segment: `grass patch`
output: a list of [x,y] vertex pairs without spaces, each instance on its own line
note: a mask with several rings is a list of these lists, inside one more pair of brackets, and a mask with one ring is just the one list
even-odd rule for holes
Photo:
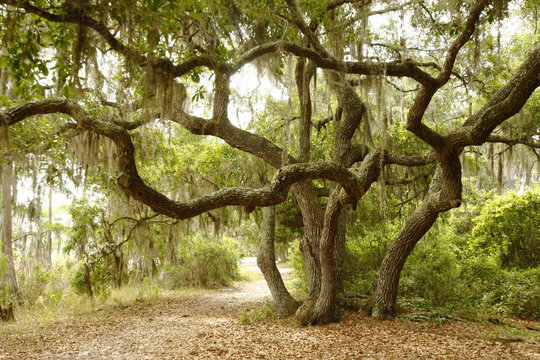
[[276,310],[272,302],[268,299],[266,299],[264,304],[254,308],[244,311],[241,315],[239,321],[240,325],[251,325],[265,320],[272,319],[276,319],[280,317]]
[[259,270],[259,269],[253,266],[253,265],[241,264],[239,268],[239,270],[240,278],[245,281],[253,281],[264,280],[264,276],[263,275]]

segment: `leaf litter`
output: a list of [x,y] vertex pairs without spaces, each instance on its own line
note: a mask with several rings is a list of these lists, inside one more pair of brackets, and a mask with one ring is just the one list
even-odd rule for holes
[[354,312],[347,312],[342,322],[324,326],[296,327],[291,319],[269,319],[242,326],[239,321],[243,311],[263,306],[270,294],[263,280],[238,283],[231,289],[177,292],[162,292],[157,300],[150,302],[139,301],[127,306],[99,310],[78,316],[67,317],[46,325],[36,325],[29,329],[0,329],[0,359],[215,359],[536,359],[540,359],[540,334],[538,323],[514,320],[510,325],[465,321],[447,321],[440,323],[402,319],[381,322]]

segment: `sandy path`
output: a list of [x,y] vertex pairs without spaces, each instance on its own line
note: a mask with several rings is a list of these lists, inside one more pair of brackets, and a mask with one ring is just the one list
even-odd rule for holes
[[[343,322],[323,327],[319,326],[299,328],[294,326],[290,320],[272,320],[252,325],[240,325],[238,319],[243,310],[264,302],[269,293],[265,283],[261,280],[249,283],[240,283],[229,289],[198,292],[164,297],[151,304],[142,302],[119,309],[103,310],[81,317],[64,320],[23,333],[4,335],[0,340],[0,359],[540,359],[540,338],[527,337],[524,341],[511,343],[487,339],[483,325],[476,323],[451,323],[439,326],[428,323],[416,323],[400,320],[388,322],[378,322],[351,312]],[[494,331],[492,326],[485,331]]]

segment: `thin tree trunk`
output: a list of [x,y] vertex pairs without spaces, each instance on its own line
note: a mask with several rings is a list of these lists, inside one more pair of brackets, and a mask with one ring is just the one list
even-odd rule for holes
[[9,285],[11,296],[18,300],[20,295],[17,283],[13,253],[12,240],[12,194],[13,166],[11,156],[9,153],[9,142],[7,128],[3,127],[3,146],[5,150],[5,154],[3,161],[3,167],[2,171],[3,183],[2,189],[3,197],[3,203],[2,244],[3,242],[2,250],[8,261],[8,267],[7,278]]
[[257,257],[257,264],[264,276],[271,293],[275,307],[280,316],[285,317],[293,315],[299,306],[299,304],[289,293],[285,285],[275,262],[275,251],[274,247],[275,235],[275,207],[265,207],[261,210],[263,211],[262,234],[259,250]]
[[3,304],[0,304],[0,322],[16,321],[15,320],[13,302],[11,302],[5,307],[1,305]]
[[93,298],[94,293],[93,292],[91,281],[91,277],[90,268],[88,264],[86,263],[85,262],[83,266],[84,274],[83,272],[84,278],[83,276],[84,280],[85,290],[88,296],[92,298]]
[[169,225],[168,231],[167,242],[167,258],[169,262],[173,265],[177,264],[176,248],[175,237],[174,237],[172,225]]
[[43,261],[43,251],[41,239],[41,231],[40,220],[36,218],[35,228],[36,226],[35,239],[35,244],[36,248],[35,249],[35,262],[41,264]]
[[114,250],[113,254],[115,263],[115,283],[116,287],[120,288],[122,286],[123,268],[123,253],[121,249],[121,246],[117,246]]
[[57,231],[56,235],[57,245],[57,254],[59,255],[61,253],[62,249],[62,237]]
[[53,189],[52,185],[50,185],[48,195],[48,214],[49,228],[47,231],[47,243],[44,260],[46,267],[50,269],[52,266],[52,229],[50,228],[52,225],[52,197]]

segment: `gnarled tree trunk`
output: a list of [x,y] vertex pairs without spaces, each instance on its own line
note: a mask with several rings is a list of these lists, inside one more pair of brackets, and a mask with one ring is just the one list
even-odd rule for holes
[[280,316],[285,317],[293,315],[298,308],[299,304],[290,294],[286,288],[280,273],[275,263],[275,252],[274,248],[275,234],[275,207],[264,207],[262,210],[263,212],[262,233],[259,251],[257,255],[257,264],[264,276],[271,293],[275,307]]
[[312,300],[317,298],[320,292],[321,284],[321,274],[319,250],[319,245],[324,219],[320,205],[310,184],[306,183],[298,183],[292,187],[302,215],[304,230],[304,234],[300,246],[304,261],[308,284],[308,292],[307,299]]
[[396,314],[396,302],[401,272],[408,257],[417,243],[433,225],[437,218],[439,213],[447,211],[460,205],[462,188],[461,179],[461,166],[458,153],[454,151],[439,157],[439,164],[432,181],[428,195],[421,205],[413,212],[394,239],[386,253],[382,263],[375,295],[375,302],[373,312],[373,316],[380,319],[393,319]]

